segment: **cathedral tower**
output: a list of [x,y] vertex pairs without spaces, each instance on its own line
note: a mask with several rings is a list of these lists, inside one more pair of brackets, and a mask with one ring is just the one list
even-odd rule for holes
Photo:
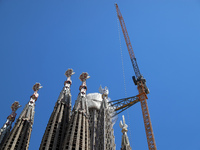
[[34,93],[31,97],[31,98],[28,104],[27,104],[17,120],[14,126],[3,145],[2,150],[28,150],[30,138],[33,123],[34,119],[35,107],[35,103],[39,95],[37,92],[41,87],[40,83],[36,83],[33,87]]
[[72,83],[71,78],[71,77],[74,73],[72,69],[68,69],[65,73],[67,79],[64,83],[64,86],[55,105],[54,109],[52,113],[48,123],[40,146],[40,150],[60,150],[62,146],[62,143],[64,139],[64,135],[66,134],[67,127],[69,123],[71,111],[71,96],[70,87]]
[[102,97],[103,101],[102,101],[98,117],[97,127],[96,140],[96,150],[115,150],[116,146],[115,145],[115,140],[113,127],[112,116],[113,111],[111,107],[109,107],[108,102],[108,94],[109,92],[106,86],[105,89],[100,89],[100,93],[102,93]]
[[68,150],[90,150],[90,146],[89,127],[89,115],[87,103],[86,94],[87,87],[86,84],[86,80],[89,78],[88,73],[82,73],[79,78],[82,82],[82,84],[79,89],[80,91],[77,99],[73,108],[72,114],[70,122],[66,135],[65,139],[63,143],[63,150],[65,149]]
[[12,112],[7,118],[7,121],[6,122],[0,130],[0,149],[1,147],[4,142],[6,138],[9,134],[12,126],[12,124],[14,121],[17,114],[16,113],[17,109],[22,106],[19,105],[19,102],[15,101],[11,106]]
[[91,150],[95,150],[96,138],[97,125],[97,121],[98,117],[101,104],[102,100],[102,94],[98,93],[90,93],[88,94],[87,95],[87,100],[89,112],[89,121],[90,137],[90,148]]

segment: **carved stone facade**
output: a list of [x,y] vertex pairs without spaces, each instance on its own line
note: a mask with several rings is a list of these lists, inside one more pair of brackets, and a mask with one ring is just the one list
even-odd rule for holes
[[97,127],[96,140],[96,150],[115,150],[116,148],[115,144],[115,140],[113,126],[111,113],[109,107],[108,108],[107,96],[102,95],[103,97],[103,99],[100,110],[98,117]]
[[37,92],[41,87],[39,83],[36,83],[33,87],[34,93],[31,97],[31,98],[28,104],[27,104],[17,120],[13,128],[8,136],[5,141],[1,149],[2,150],[28,150],[29,144],[32,128],[33,123],[34,119],[35,107],[35,103],[39,95]]
[[[70,89],[72,82],[71,77],[74,73],[72,69],[68,69],[65,74],[67,76],[67,80],[64,82],[64,86],[60,94],[50,118],[43,136],[40,146],[39,150],[114,150],[116,149],[114,133],[113,126],[114,124],[112,118],[114,109],[108,104],[108,90],[106,86],[103,90],[100,86],[99,91],[101,93],[91,93],[86,95],[87,88],[86,81],[89,77],[88,73],[82,73],[79,78],[82,82],[82,83],[79,89],[80,91],[72,111],[71,110],[71,94]],[[29,146],[30,137],[34,118],[35,101],[37,100],[38,95],[37,91],[41,88],[40,84],[38,82],[33,88],[35,92],[17,120],[11,132],[3,143],[1,150],[27,150]],[[131,150],[127,137],[126,133],[123,133],[122,142],[122,150]]]
[[[89,77],[88,73],[82,73],[79,78],[82,82],[82,83],[79,89],[80,91],[72,111],[70,114],[71,107],[65,109],[69,112],[65,116],[64,113],[65,112],[61,111],[62,104],[64,108],[64,102],[70,104],[71,104],[71,95],[69,92],[66,96],[62,96],[65,90],[62,91],[57,102],[48,124],[40,146],[40,150],[100,150],[115,150],[115,142],[114,138],[113,129],[112,116],[111,116],[107,101],[108,97],[108,89],[106,88],[104,89],[100,88],[100,93],[91,93],[86,95],[87,88],[86,81]],[[62,120],[66,120],[66,116],[68,121],[62,124]],[[61,129],[65,124],[66,127]],[[103,135],[100,133],[105,133]],[[63,99],[67,98],[67,100]],[[102,149],[100,148],[105,147]]]
[[97,122],[99,111],[99,110],[94,108],[90,108],[89,110],[90,118],[89,124],[90,128],[89,127],[90,131],[90,148],[91,150],[95,150],[96,146],[95,148],[96,142],[96,136],[97,126]]
[[63,150],[80,150],[78,149],[85,150],[90,150],[90,143],[89,124],[89,113],[87,104],[86,93],[87,88],[86,83],[86,79],[90,78],[89,77],[87,73],[83,73],[80,75],[80,79],[82,82],[82,84],[79,89],[80,91],[80,92],[76,101],[72,112],[72,116],[70,122],[65,139],[63,145]]
[[48,123],[40,145],[40,150],[59,150],[61,149],[65,134],[66,134],[67,126],[68,128],[71,112],[71,98],[70,87],[72,83],[71,79],[71,75],[75,74],[74,73],[72,69],[68,69],[65,74],[67,76],[67,80],[64,82],[64,86],[55,105],[54,109],[52,113]]
[[87,109],[85,108],[86,98],[79,96],[77,100],[77,104],[74,108],[73,110],[71,119],[64,142],[63,143],[63,148],[61,149],[72,150],[80,149],[83,150],[90,150],[90,145],[89,126],[89,117]]

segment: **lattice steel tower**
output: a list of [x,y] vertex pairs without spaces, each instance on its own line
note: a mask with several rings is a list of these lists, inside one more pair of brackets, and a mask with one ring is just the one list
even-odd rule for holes
[[35,107],[35,103],[39,95],[37,92],[42,86],[39,84],[41,83],[36,83],[33,87],[34,93],[31,97],[31,98],[28,104],[27,104],[17,120],[13,128],[5,141],[5,142],[2,147],[1,150],[28,150],[29,144],[32,128],[33,123],[34,119]]
[[71,77],[74,73],[72,69],[68,69],[65,73],[67,79],[64,83],[64,86],[55,105],[54,109],[52,113],[48,123],[39,149],[42,150],[60,150],[62,146],[62,143],[64,139],[64,136],[65,134],[69,123],[71,110],[71,96],[70,87],[72,83],[71,78]]

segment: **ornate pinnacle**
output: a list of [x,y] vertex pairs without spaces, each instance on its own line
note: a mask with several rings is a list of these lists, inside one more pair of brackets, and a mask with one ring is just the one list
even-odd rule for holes
[[72,71],[74,70],[73,69],[68,69],[65,73],[65,77],[66,75],[67,79],[64,83],[65,87],[69,88],[72,83],[71,78],[72,75],[76,73]]
[[5,136],[7,132],[9,132],[11,128],[11,126],[14,121],[17,114],[16,113],[17,109],[22,106],[18,104],[20,103],[17,101],[15,101],[11,106],[12,112],[7,118],[7,120],[3,127],[0,129],[0,143],[1,143]]
[[[21,119],[31,121],[29,122],[33,123],[34,117],[35,101],[36,103],[37,99],[39,96],[38,92],[40,88],[42,88],[41,84],[40,83],[36,83],[33,87],[32,90],[33,88],[34,92],[33,95],[30,96],[30,100],[28,104],[27,104],[25,108],[22,112],[19,118]],[[30,113],[31,112],[33,113]]]
[[76,73],[72,71],[74,70],[72,69],[68,69],[65,73],[65,75],[67,78],[72,76],[72,75]]
[[99,91],[102,95],[102,98],[107,97],[108,97],[109,91],[107,87],[105,86],[104,90],[101,86],[100,84]]
[[119,125],[121,129],[122,127],[122,133],[124,133],[128,131],[127,127],[129,126],[125,123],[125,119],[123,114],[122,116],[123,120],[123,124],[121,120]]
[[89,74],[87,72],[83,72],[80,76],[79,79],[83,82],[84,82],[89,78],[90,78]]
[[16,112],[16,111],[20,106],[21,108],[21,106],[18,101],[15,101],[11,106],[11,110],[14,112]]
[[35,91],[39,91],[40,87],[41,89],[42,87],[40,83],[36,83],[33,87],[32,89]]
[[13,123],[17,114],[15,113],[19,107],[20,107],[22,106],[18,104],[20,103],[17,101],[15,101],[11,106],[12,112],[7,118],[9,121],[8,120],[6,124],[9,125],[10,124],[11,126],[12,123],[12,121]]
[[42,88],[41,84],[40,83],[36,83],[33,87],[32,89],[35,91],[34,94],[29,98],[31,98],[30,103],[32,103],[36,101],[39,95],[37,92],[38,92],[40,88]]
[[122,116],[123,120],[123,124],[121,120],[119,125],[121,129],[122,127],[122,133],[123,133],[122,137],[121,150],[131,150],[131,149],[128,136],[127,135],[127,130],[128,132],[127,127],[129,126],[125,123],[125,119],[123,114]]
[[91,77],[89,75],[87,72],[83,72],[80,76],[79,78],[82,82],[82,84],[79,88],[81,97],[82,96],[86,96],[87,87],[86,84],[86,80]]

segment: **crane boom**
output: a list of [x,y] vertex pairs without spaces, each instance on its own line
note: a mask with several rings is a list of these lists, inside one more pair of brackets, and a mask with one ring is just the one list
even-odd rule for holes
[[122,15],[119,9],[117,4],[115,4],[117,12],[117,13],[120,23],[123,33],[125,40],[128,50],[129,54],[133,67],[136,77],[136,78],[140,78],[142,76],[139,69],[136,59],[135,55],[134,54],[134,53],[130,40],[125,24],[124,20],[123,19]]
[[139,68],[136,61],[136,57],[135,57],[128,33],[126,28],[124,20],[120,11],[117,4],[115,4],[116,9],[118,17],[126,43],[127,47],[130,57],[133,67],[136,77],[137,78],[133,77],[133,79],[136,86],[137,84],[137,88],[139,93],[138,95],[140,103],[141,101],[141,106],[142,110],[144,123],[146,134],[148,146],[149,150],[157,150],[152,126],[149,113],[147,102],[147,95],[149,92],[149,91],[146,85],[146,81],[141,74],[139,70]]

